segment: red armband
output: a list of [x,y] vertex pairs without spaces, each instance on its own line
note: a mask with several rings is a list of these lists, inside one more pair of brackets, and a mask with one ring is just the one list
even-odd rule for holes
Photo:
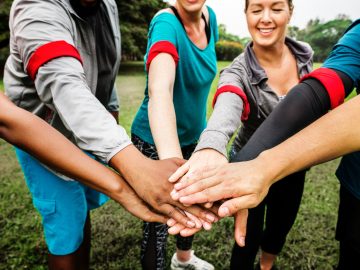
[[77,49],[72,45],[64,41],[54,41],[41,46],[32,54],[29,60],[27,67],[27,72],[31,79],[35,80],[37,72],[40,67],[53,59],[61,57],[72,57],[78,59],[82,63],[80,55]]
[[300,82],[305,80],[306,79],[312,78],[317,80],[324,86],[330,97],[331,109],[333,109],[340,105],[344,102],[345,96],[345,91],[343,83],[341,79],[335,71],[331,69],[327,68],[319,68],[306,75],[301,78]]
[[176,65],[176,67],[179,61],[179,56],[176,47],[171,42],[167,41],[159,41],[152,45],[152,46],[149,51],[146,63],[146,69],[148,73],[149,69],[149,68],[152,61],[158,54],[162,53],[166,53],[171,55],[175,62]]
[[212,105],[214,108],[217,99],[218,97],[221,93],[230,92],[236,94],[242,99],[243,103],[243,110],[241,118],[242,122],[243,121],[247,120],[250,113],[250,105],[248,101],[247,97],[242,89],[239,87],[231,85],[225,85],[219,88],[218,88],[214,96]]

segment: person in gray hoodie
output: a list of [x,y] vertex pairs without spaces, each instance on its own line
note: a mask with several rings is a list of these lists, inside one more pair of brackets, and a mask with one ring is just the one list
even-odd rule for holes
[[[256,130],[293,86],[297,84],[301,77],[309,73],[312,69],[312,59],[313,53],[309,45],[292,39],[286,36],[286,30],[293,11],[293,5],[291,0],[274,1],[254,1],[250,0],[245,2],[245,12],[249,31],[253,39],[246,47],[243,53],[236,58],[230,66],[221,71],[218,88],[213,100],[214,110],[196,148],[195,152],[187,164],[174,175],[171,180],[176,181],[189,169],[188,175],[204,166],[219,166],[227,162],[227,152],[226,147],[232,136],[239,127],[239,130],[230,150],[230,160],[241,150]],[[294,222],[299,208],[303,191],[306,170],[292,174],[278,184],[272,186],[265,200],[257,207],[249,210],[248,223],[246,230],[246,241],[242,238],[242,246],[234,244],[231,261],[231,269],[253,269],[256,255],[260,246],[262,252],[260,258],[261,269],[271,269],[277,257],[285,243],[286,237]],[[178,199],[175,191],[172,198]],[[266,213],[265,227],[263,230],[265,213]]]

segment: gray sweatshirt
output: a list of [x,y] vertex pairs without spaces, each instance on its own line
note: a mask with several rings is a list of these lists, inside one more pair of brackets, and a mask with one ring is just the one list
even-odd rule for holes
[[[114,111],[118,107],[115,88],[107,90],[112,92],[106,95],[112,97],[105,108],[95,96],[98,76],[95,39],[92,29],[73,9],[68,0],[14,0],[10,14],[10,55],[5,66],[4,81],[6,93],[15,104],[41,117],[82,149],[92,153],[106,163],[118,152],[131,143],[124,129],[116,124],[115,120],[108,111]],[[57,41],[63,41],[75,47],[82,59],[82,63],[73,57],[63,57],[55,58],[41,65],[34,80],[29,77],[28,70],[29,62],[34,53],[43,45],[52,44]],[[115,78],[120,64],[121,45],[117,7],[114,0],[103,0],[107,11],[114,38],[117,56],[111,77]]]
[[[236,58],[231,65],[221,71],[218,87],[218,93],[221,93],[217,97],[213,112],[209,120],[206,128],[202,133],[198,144],[195,150],[196,151],[206,148],[213,148],[227,157],[226,146],[234,133],[239,129],[239,131],[234,141],[233,147],[235,151],[239,151],[246,143],[255,131],[282,99],[267,84],[268,79],[264,69],[259,64],[252,48],[252,43],[248,44],[243,53]],[[312,70],[312,60],[313,52],[309,45],[305,43],[296,41],[287,37],[285,42],[296,58],[298,74],[300,78]]]

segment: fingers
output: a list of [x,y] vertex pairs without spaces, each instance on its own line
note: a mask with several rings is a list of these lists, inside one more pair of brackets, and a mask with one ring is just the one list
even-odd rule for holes
[[205,179],[203,178],[208,178],[214,175],[215,175],[217,170],[215,169],[207,170],[204,169],[196,171],[191,171],[187,172],[187,174],[183,176],[179,182],[174,185],[174,189],[178,191],[183,189],[199,181]]
[[169,218],[171,218],[178,222],[186,227],[193,228],[196,226],[195,222],[193,221],[180,211],[173,206],[169,204],[165,204],[160,207],[160,209],[161,213],[165,215]]
[[[179,189],[179,184],[182,185],[182,182],[176,183],[174,186],[174,190],[170,193],[171,197],[175,200],[179,200],[181,197],[185,197],[189,195],[193,195],[194,193],[198,193],[203,191],[211,187],[218,185],[220,181],[214,177],[212,177],[204,179],[198,179],[195,177],[188,180],[186,180],[186,186],[180,186],[181,188]],[[210,202],[214,200],[209,198],[209,200],[202,201],[205,202]],[[186,202],[181,202],[184,203]]]
[[183,164],[187,163],[187,160],[179,158],[172,158],[177,166],[179,167],[185,165]]
[[[216,212],[211,212],[214,210],[212,209],[206,209],[202,208],[199,206],[195,205],[188,207],[186,207],[180,203],[177,206],[181,209],[193,215],[198,218],[205,220],[207,222],[212,223],[218,221],[219,219]],[[191,227],[187,226],[188,227],[190,228]]]
[[188,237],[193,235],[199,231],[203,228],[206,230],[210,230],[212,227],[213,226],[209,223],[201,219],[202,226],[199,227],[201,228],[188,228],[179,223],[176,223],[176,221],[172,219],[170,219],[167,224],[170,228],[168,229],[168,233],[174,235],[179,234],[184,237]]
[[234,198],[226,201],[221,205],[219,209],[218,214],[220,217],[225,217],[229,216],[234,215],[239,211],[243,209],[247,209],[252,208],[258,205],[261,202],[256,199],[254,194],[250,194],[248,195],[244,195],[240,197]]
[[204,206],[206,208],[212,208],[213,204],[213,202],[207,202],[209,203],[205,203]]
[[213,182],[209,181],[205,184],[199,182],[179,192],[179,201],[183,204],[191,205],[195,204],[204,203],[211,203],[220,200],[224,199],[231,198],[233,195],[229,189],[226,185],[219,184],[215,181]]
[[132,204],[134,205],[130,208],[126,208],[131,214],[145,221],[149,222],[153,222],[166,223],[168,219],[168,217],[152,211],[144,204],[140,203],[136,204]]
[[170,176],[168,180],[173,183],[177,181],[182,177],[189,171],[190,167],[190,166],[189,162],[187,162],[180,167]]
[[240,247],[244,247],[245,245],[246,231],[247,227],[248,209],[244,209],[239,211],[235,214],[235,227],[234,232],[235,240]]

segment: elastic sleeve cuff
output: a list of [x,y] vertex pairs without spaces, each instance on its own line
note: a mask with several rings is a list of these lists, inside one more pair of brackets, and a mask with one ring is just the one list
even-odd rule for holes
[[228,136],[225,134],[221,132],[214,130],[206,130],[201,134],[199,142],[196,147],[194,151],[195,152],[206,148],[210,148],[216,150],[227,158],[227,152],[226,147],[229,140]]
[[168,41],[159,41],[152,45],[152,46],[149,51],[146,63],[146,69],[148,73],[149,69],[149,68],[152,61],[157,55],[161,53],[165,53],[170,54],[173,58],[176,65],[176,67],[179,61],[179,56],[176,48],[175,45]]
[[112,150],[114,151],[110,151],[112,152],[107,156],[106,160],[106,164],[108,164],[110,161],[115,155],[126,147],[132,144],[131,140],[129,138],[129,140],[117,147]]
[[238,95],[243,101],[244,106],[241,118],[242,121],[246,121],[247,120],[250,113],[250,105],[248,101],[247,97],[243,90],[239,87],[231,85],[225,85],[219,88],[218,88],[214,96],[212,105],[214,108],[217,99],[218,97],[221,93],[230,92]]
[[32,80],[35,80],[38,69],[43,65],[52,60],[56,58],[63,57],[72,57],[80,61],[82,65],[82,60],[78,51],[74,46],[70,44],[65,41],[61,40],[62,41],[56,41],[45,44],[37,48],[35,52],[31,55],[26,69],[29,76]]
[[331,109],[333,109],[340,105],[344,102],[345,96],[345,91],[343,83],[341,79],[337,73],[333,70],[328,68],[320,68],[302,77],[300,81],[301,82],[307,79],[312,78],[317,80],[324,86],[330,97]]

